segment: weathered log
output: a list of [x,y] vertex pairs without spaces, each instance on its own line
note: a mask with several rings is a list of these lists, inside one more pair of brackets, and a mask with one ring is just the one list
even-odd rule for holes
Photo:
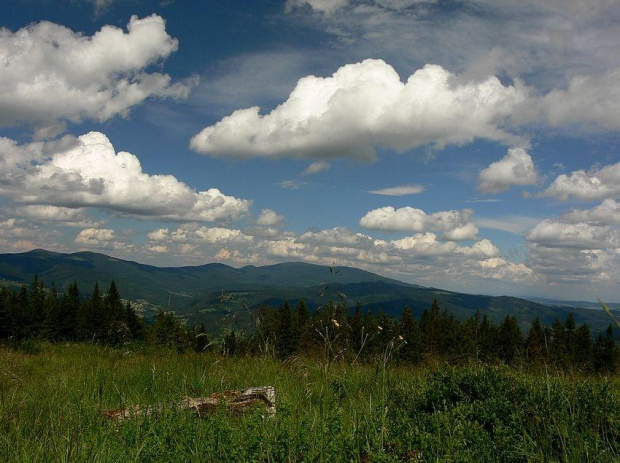
[[[214,412],[221,406],[233,414],[239,414],[263,405],[268,415],[276,414],[276,403],[275,390],[273,386],[266,387],[254,387],[243,390],[231,390],[212,394],[211,396],[194,398],[187,397],[180,401],[169,404],[170,408],[194,411],[198,417]],[[160,404],[145,407],[138,405],[123,408],[104,410],[100,413],[104,417],[119,422],[137,417],[156,416],[161,415],[164,409],[164,404]]]

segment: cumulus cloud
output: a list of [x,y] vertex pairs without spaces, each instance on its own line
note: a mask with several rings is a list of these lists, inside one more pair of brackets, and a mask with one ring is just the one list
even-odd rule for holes
[[152,96],[161,97],[182,98],[187,96],[193,82],[172,83],[170,75],[147,71],[148,67],[165,59],[178,48],[178,41],[166,33],[164,20],[156,14],[145,18],[131,17],[126,31],[113,26],[105,26],[92,36],[85,36],[60,25],[45,21],[33,24],[14,32],[0,27],[0,60],[3,70],[0,74],[0,127],[26,123],[37,129],[39,138],[49,138],[62,131],[67,121],[77,123],[87,119],[105,121],[117,115],[126,116],[131,107]]
[[270,209],[263,209],[260,215],[256,221],[257,225],[267,227],[279,227],[283,225],[285,220],[283,216],[274,211]]
[[571,197],[585,201],[616,197],[620,196],[620,163],[600,167],[594,167],[588,171],[582,170],[578,170],[568,175],[566,174],[559,175],[545,191],[540,196],[554,197],[566,201]]
[[166,228],[162,228],[153,231],[147,234],[147,238],[151,241],[157,241],[155,242],[164,241],[168,239],[169,239],[169,230]]
[[331,167],[331,163],[324,161],[316,161],[311,164],[299,174],[303,176],[313,175],[324,171],[328,171]]
[[579,75],[571,78],[566,89],[554,89],[531,107],[531,111],[538,114],[543,114],[548,124],[554,127],[578,126],[597,131],[614,130],[620,129],[620,114],[617,109],[620,105],[620,87],[617,83],[620,79],[620,68],[616,68],[601,75]]
[[441,231],[448,240],[464,240],[475,239],[478,229],[470,220],[473,211],[469,209],[436,212],[432,214],[427,214],[422,210],[410,207],[396,208],[389,206],[370,211],[360,219],[359,226],[369,229],[392,231],[410,231],[414,232]]
[[116,235],[114,230],[110,229],[87,228],[79,232],[75,239],[75,243],[86,248],[118,250],[125,250],[133,248],[133,245],[127,243]]
[[486,193],[498,193],[506,190],[513,186],[535,185],[539,177],[533,162],[529,154],[523,148],[510,148],[504,158],[491,164],[480,172],[478,180],[478,189]]
[[418,194],[424,191],[425,187],[422,185],[403,185],[401,186],[391,187],[375,190],[369,190],[368,192],[372,194],[390,196],[403,196],[407,195]]
[[46,156],[43,144],[38,143],[16,148],[20,152],[36,152],[37,164],[22,162],[14,154],[16,147],[14,143],[3,142],[10,148],[6,152],[0,151],[0,164],[8,167],[0,172],[0,192],[21,203],[69,208],[99,207],[114,211],[121,214],[175,220],[214,221],[238,219],[249,211],[250,202],[225,195],[215,188],[197,192],[171,175],[151,175],[144,173],[137,157],[129,152],[115,152],[114,147],[103,133],[92,132],[78,138],[68,149]]
[[597,225],[605,225],[620,224],[620,203],[612,199],[605,199],[600,205],[588,210],[584,210],[574,209],[562,215],[561,219],[568,222],[585,222]]
[[548,219],[541,222],[525,235],[530,242],[546,247],[586,249],[591,249],[620,248],[620,235],[617,230],[607,226],[598,226],[587,223],[568,223]]
[[309,76],[301,78],[287,100],[268,114],[262,116],[258,107],[237,110],[214,125],[205,128],[191,140],[190,146],[195,151],[215,157],[248,158],[254,157],[275,158],[286,157],[323,160],[341,157],[365,161],[376,160],[376,146],[403,152],[420,146],[429,145],[439,148],[452,144],[464,144],[480,138],[509,143],[516,142],[517,138],[503,129],[504,122],[516,106],[526,98],[526,90],[519,85],[505,86],[494,76],[478,81],[462,81],[441,66],[428,65],[412,74],[404,84],[394,69],[383,61],[370,59],[362,62],[343,66],[330,77],[324,78]]
[[76,227],[95,227],[100,225],[100,223],[87,216],[86,209],[80,208],[71,208],[46,205],[28,205],[16,209],[15,214],[35,221],[47,223],[54,223],[67,226]]
[[298,8],[309,7],[314,11],[329,15],[349,4],[349,0],[287,0],[285,6],[285,10],[290,12]]
[[453,282],[460,278],[480,278],[488,280],[518,281],[524,283],[530,283],[540,277],[525,264],[514,264],[501,257],[498,247],[486,238],[465,246],[438,236],[431,232],[417,233],[396,240],[383,240],[343,227],[310,230],[300,235],[289,232],[271,235],[256,235],[247,230],[228,229],[219,227],[208,228],[193,224],[183,224],[174,230],[157,229],[148,234],[149,244],[143,249],[152,254],[165,254],[169,257],[177,256],[186,260],[190,251],[192,258],[198,262],[214,260],[236,265],[256,264],[261,265],[285,261],[302,261],[327,265],[337,264],[363,268],[383,274],[391,274],[397,277],[436,283],[449,275]]

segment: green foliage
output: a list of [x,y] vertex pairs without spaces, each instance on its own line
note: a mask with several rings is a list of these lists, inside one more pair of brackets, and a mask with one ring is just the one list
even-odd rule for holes
[[[328,375],[312,360],[297,359],[284,362],[268,358],[222,357],[217,353],[178,353],[176,349],[120,349],[82,344],[53,344],[31,341],[38,344],[29,353],[0,347],[0,461],[240,461],[371,461],[376,462],[429,461],[617,461],[620,457],[620,402],[618,378],[612,380],[528,373],[518,369],[475,364],[431,370],[392,366],[377,377],[377,365],[334,363]],[[277,414],[267,419],[262,409],[239,416],[229,414],[223,407],[201,418],[169,405],[185,397],[195,397],[258,385],[274,385],[277,397]],[[141,404],[164,404],[161,415],[133,419],[118,425],[101,417],[99,411]]]

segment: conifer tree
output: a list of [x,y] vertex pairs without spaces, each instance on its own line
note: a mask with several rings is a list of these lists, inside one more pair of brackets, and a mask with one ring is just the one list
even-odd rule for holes
[[565,325],[557,318],[550,329],[552,334],[550,350],[551,358],[559,368],[567,368],[569,363],[567,347]]
[[0,341],[7,339],[12,335],[12,327],[10,299],[10,294],[6,287],[0,287]]
[[523,337],[517,321],[515,317],[507,314],[499,329],[498,344],[500,358],[507,363],[513,363],[517,358],[522,349],[523,341]]
[[354,357],[360,355],[360,351],[364,343],[364,336],[368,334],[364,329],[364,319],[361,310],[361,305],[359,302],[356,306],[354,313],[349,322],[351,330],[350,335],[350,342]]
[[575,340],[576,324],[572,313],[569,313],[565,321],[564,327],[565,337],[565,344],[566,354],[565,354],[567,366],[573,366],[575,361]]
[[475,315],[467,319],[461,326],[458,346],[461,356],[468,358],[478,358],[479,354],[478,338],[479,324],[479,312],[477,311]]
[[158,316],[151,329],[151,343],[160,347],[165,347],[176,350],[179,352],[183,352],[188,348],[190,344],[186,334],[181,324],[172,313],[167,313],[161,310],[160,309]]
[[131,335],[132,340],[137,341],[143,341],[145,337],[145,331],[144,322],[142,318],[137,314],[129,301],[127,301],[125,305],[124,314],[125,312],[125,320]]
[[585,323],[576,329],[574,344],[574,366],[579,369],[586,371],[590,370],[592,367],[592,344],[591,331],[589,325]]
[[614,338],[612,325],[610,323],[604,335],[600,333],[594,344],[594,365],[597,372],[606,374],[613,373],[617,370],[618,364],[618,348],[615,342]]
[[304,300],[302,299],[297,303],[294,313],[295,337],[295,346],[296,350],[301,350],[305,351],[311,348],[310,317],[310,312]]
[[199,353],[206,352],[210,344],[209,338],[204,323],[202,323],[193,329],[190,334],[190,338],[194,351]]
[[44,322],[46,317],[45,310],[45,292],[43,284],[38,275],[35,275],[28,295],[28,309],[29,315],[27,319],[29,326],[26,334],[31,337],[35,337],[42,334]]
[[284,302],[280,307],[278,311],[278,325],[276,333],[276,348],[279,358],[284,359],[293,354],[295,349],[294,328],[291,310],[288,302]]
[[422,347],[421,332],[410,308],[406,306],[401,315],[400,326],[400,335],[405,343],[401,348],[399,354],[401,359],[409,363],[415,364],[420,362],[422,358]]
[[60,306],[56,289],[54,282],[45,300],[45,310],[46,316],[43,331],[44,337],[49,340],[56,341],[62,339],[61,334],[63,321],[61,317]]
[[539,317],[536,317],[532,322],[526,341],[527,356],[530,361],[537,363],[543,361],[546,356],[546,345],[545,334],[541,323]]

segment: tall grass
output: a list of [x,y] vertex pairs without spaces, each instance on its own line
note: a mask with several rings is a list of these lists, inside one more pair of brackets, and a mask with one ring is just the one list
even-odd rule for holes
[[[166,350],[121,350],[76,344],[72,345],[40,345],[28,352],[0,349],[0,461],[15,461],[417,461],[614,461],[620,459],[620,400],[617,380],[537,375],[516,370],[474,364],[457,368],[417,369],[394,367],[387,362],[374,365],[332,364],[328,371],[310,359],[295,358],[282,362],[268,358],[226,358],[213,354],[179,354]],[[139,404],[171,404],[186,396],[201,396],[222,390],[272,384],[276,388],[278,412],[274,418],[267,418],[260,408],[243,416],[230,416],[224,409],[200,419],[172,406],[165,407],[161,416],[139,417],[119,425],[99,417],[100,410]]]

